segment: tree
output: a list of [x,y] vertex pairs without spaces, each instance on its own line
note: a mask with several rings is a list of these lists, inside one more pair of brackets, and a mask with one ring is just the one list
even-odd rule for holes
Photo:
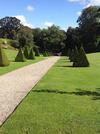
[[96,51],[97,45],[98,45],[97,42],[97,38],[99,34],[100,36],[100,29],[99,31],[100,27],[100,7],[96,6],[90,6],[90,7],[83,9],[81,16],[79,17],[77,21],[79,25],[79,31],[81,36],[81,40],[83,44],[83,46],[87,52],[92,52]]
[[57,53],[62,51],[63,47],[65,46],[64,42],[66,38],[66,35],[64,31],[60,29],[60,27],[54,25],[50,27],[47,28],[49,29],[43,29],[42,33],[43,37],[42,35],[43,39],[44,49],[50,51],[54,52],[52,53]]
[[75,28],[69,27],[67,31],[66,45],[67,50],[70,49],[74,49],[76,47],[80,47],[80,43],[81,45],[80,41],[80,37],[79,33],[78,28]]
[[39,50],[38,47],[35,46],[33,49],[35,53],[35,56],[40,56]]
[[50,27],[49,27],[46,29],[42,29],[42,30],[38,28],[37,29],[33,29],[34,41],[36,46],[39,46],[40,52],[42,52],[46,51],[56,53],[61,52],[64,47],[65,47],[66,34],[62,29],[61,31],[60,27],[54,25]]
[[28,27],[24,26],[23,25],[19,31],[18,30],[18,35],[17,40],[19,40],[19,45],[20,47],[29,46],[33,47],[34,44],[33,39],[32,29]]
[[35,45],[39,47],[40,52],[44,51],[43,50],[42,37],[42,30],[40,28],[37,28],[33,29],[33,40],[35,43]]
[[29,59],[28,58],[29,54],[28,47],[26,45],[24,48],[24,54],[25,58]]
[[5,37],[11,39],[15,39],[16,37],[16,33],[20,30],[21,24],[20,25],[20,20],[19,20],[15,17],[7,17],[0,19],[0,37],[4,37],[3,38]]

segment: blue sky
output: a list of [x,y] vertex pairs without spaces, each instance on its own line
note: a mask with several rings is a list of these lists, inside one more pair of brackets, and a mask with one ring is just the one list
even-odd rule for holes
[[31,27],[37,27],[44,28],[53,24],[58,25],[63,29],[67,29],[69,25],[70,26],[75,27],[77,26],[77,24],[76,22],[78,17],[81,12],[81,10],[85,7],[87,7],[91,5],[100,5],[100,0],[4,0],[0,2],[0,18],[2,18],[6,16],[15,16],[20,19],[23,24],[28,26]]

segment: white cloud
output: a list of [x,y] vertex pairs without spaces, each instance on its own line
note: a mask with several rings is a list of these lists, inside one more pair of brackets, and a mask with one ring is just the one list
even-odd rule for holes
[[61,30],[67,31],[67,28],[63,27],[61,27]]
[[83,4],[85,8],[91,6],[96,6],[94,5],[99,6],[100,4],[100,0],[67,0],[67,1],[75,3]]
[[79,12],[78,10],[77,15],[80,16],[82,12],[80,10]]
[[92,5],[100,5],[100,0],[90,0],[89,4]]
[[35,9],[33,6],[29,5],[27,7],[28,12],[29,11],[34,11]]
[[24,15],[19,15],[15,16],[15,17],[20,20],[22,25],[27,26],[31,28],[33,28],[35,27],[31,24],[27,22],[27,20]]
[[70,2],[74,3],[85,4],[86,2],[86,0],[67,0]]
[[70,2],[81,2],[85,0],[83,0],[67,0]]
[[51,22],[46,21],[44,24],[45,27],[50,27],[55,23]]

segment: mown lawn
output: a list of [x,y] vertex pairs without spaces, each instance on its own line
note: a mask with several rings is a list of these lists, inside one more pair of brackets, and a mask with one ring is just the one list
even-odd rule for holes
[[18,52],[19,51],[6,49],[4,50],[8,58],[11,62],[9,66],[4,67],[0,67],[0,75],[4,74],[17,69],[30,64],[40,61],[46,58],[43,57],[41,55],[40,57],[36,57],[36,59],[34,60],[28,60],[25,62],[14,62],[16,56]]
[[72,64],[65,58],[61,58],[48,73],[38,84],[25,99],[17,109],[1,128],[0,130],[1,134],[100,134],[100,53],[96,53],[98,54],[92,54],[88,55],[89,60],[91,64],[91,68],[76,68],[68,67]]

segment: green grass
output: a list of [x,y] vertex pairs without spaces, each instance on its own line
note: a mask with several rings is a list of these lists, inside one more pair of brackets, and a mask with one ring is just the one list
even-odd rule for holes
[[98,54],[92,54],[88,55],[89,60],[91,65],[91,67],[87,68],[78,68],[66,67],[71,65],[71,63],[64,58],[60,59],[48,73],[38,84],[25,99],[18,108],[11,116],[1,128],[1,134],[99,134],[100,132],[100,77],[100,53],[96,53]]
[[6,49],[4,50],[7,55],[8,58],[11,62],[9,66],[4,67],[0,67],[0,75],[2,75],[9,72],[17,69],[25,66],[36,62],[40,61],[44,59],[44,57],[40,56],[41,57],[36,57],[36,59],[34,60],[28,60],[25,62],[16,62],[14,61],[16,56],[18,52],[17,50],[12,50]]

